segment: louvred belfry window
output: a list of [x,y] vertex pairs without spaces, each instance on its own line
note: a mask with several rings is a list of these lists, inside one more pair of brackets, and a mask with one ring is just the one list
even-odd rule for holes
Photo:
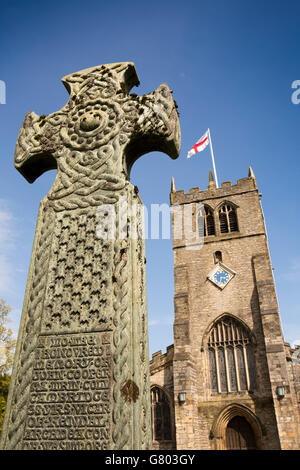
[[220,230],[221,233],[225,233],[234,232],[239,230],[238,227],[237,217],[235,208],[230,205],[231,204],[225,203],[227,204],[223,204],[219,210],[219,214]]
[[198,223],[199,227],[199,231],[200,235],[208,236],[215,235],[215,225],[213,212],[209,207],[205,206],[204,206],[199,213]]
[[153,387],[151,390],[152,421],[152,428],[153,440],[160,441],[171,440],[171,427],[170,406],[168,398],[165,392],[161,388],[157,387]]
[[210,386],[212,392],[225,393],[253,390],[256,388],[256,379],[253,350],[253,347],[249,333],[242,323],[229,316],[225,316],[216,323],[212,328],[209,335],[208,344],[208,351],[210,374]]

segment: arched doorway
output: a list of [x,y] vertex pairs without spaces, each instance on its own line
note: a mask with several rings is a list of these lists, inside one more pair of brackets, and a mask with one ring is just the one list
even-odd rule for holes
[[241,416],[236,416],[229,421],[226,430],[226,450],[252,450],[256,449],[255,438],[254,432],[251,426],[245,418]]
[[232,403],[224,408],[215,419],[211,431],[211,435],[214,440],[214,448],[217,450],[231,450],[235,449],[239,450],[244,449],[262,449],[262,432],[261,425],[259,420],[250,408],[240,404]]

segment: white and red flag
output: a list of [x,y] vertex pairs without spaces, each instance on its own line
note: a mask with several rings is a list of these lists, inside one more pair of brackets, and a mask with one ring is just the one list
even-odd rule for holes
[[210,142],[210,139],[209,128],[205,133],[196,143],[189,151],[187,155],[187,158],[189,158],[193,155],[199,152],[203,151]]
[[216,171],[214,156],[211,137],[210,133],[210,129],[208,128],[204,135],[202,136],[190,150],[187,155],[187,158],[189,158],[193,155],[204,150],[207,146],[208,145],[210,146],[210,150],[212,161],[215,177],[216,187],[218,188],[219,187],[218,182]]

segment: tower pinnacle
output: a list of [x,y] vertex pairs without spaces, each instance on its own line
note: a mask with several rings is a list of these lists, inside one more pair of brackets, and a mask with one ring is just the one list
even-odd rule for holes
[[172,193],[177,191],[176,190],[176,189],[174,177],[172,177],[171,184],[171,191]]
[[214,188],[216,187],[212,171],[210,168],[209,173],[209,183],[208,188]]

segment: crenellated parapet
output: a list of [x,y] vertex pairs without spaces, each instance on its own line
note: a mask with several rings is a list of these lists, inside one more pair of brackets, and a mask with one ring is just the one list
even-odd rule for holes
[[160,350],[152,354],[152,358],[150,361],[150,374],[152,375],[165,368],[172,365],[174,354],[174,344],[170,345],[166,348],[166,353],[162,353],[162,351]]
[[190,188],[188,193],[184,190],[176,190],[174,179],[172,184],[170,196],[171,204],[186,204],[219,198],[225,198],[228,196],[242,194],[249,191],[258,191],[255,175],[249,166],[248,177],[238,179],[236,184],[234,184],[230,181],[226,181],[222,182],[220,187],[216,188],[214,181],[212,181],[210,176],[209,184],[207,189],[203,190],[198,187]]

